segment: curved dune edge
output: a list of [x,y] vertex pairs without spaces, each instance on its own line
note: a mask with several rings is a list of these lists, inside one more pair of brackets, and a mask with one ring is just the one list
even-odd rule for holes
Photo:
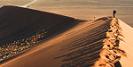
[[100,53],[100,58],[95,62],[94,67],[104,67],[102,66],[107,67],[117,67],[117,63],[119,67],[121,67],[120,62],[119,64],[119,60],[120,60],[122,56],[126,57],[126,52],[124,50],[120,49],[120,47],[119,46],[121,41],[123,41],[123,36],[121,32],[122,30],[120,26],[119,22],[117,18],[112,18],[112,21],[111,21],[109,30],[106,32],[106,37],[103,41],[103,47]]

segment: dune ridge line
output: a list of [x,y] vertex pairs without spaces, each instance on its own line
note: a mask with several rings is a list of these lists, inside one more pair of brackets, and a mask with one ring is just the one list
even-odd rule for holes
[[115,67],[118,62],[120,65],[119,60],[120,60],[122,56],[126,57],[126,52],[123,50],[119,48],[120,42],[121,41],[123,41],[123,37],[124,37],[121,32],[121,27],[120,29],[119,23],[117,18],[113,18],[110,20],[112,20],[110,24],[110,28],[106,33],[106,37],[103,41],[103,48],[101,50],[100,54],[100,58],[95,62],[94,67]]

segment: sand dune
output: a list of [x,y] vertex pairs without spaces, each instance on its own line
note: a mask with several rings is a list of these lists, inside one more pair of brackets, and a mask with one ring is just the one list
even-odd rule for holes
[[23,53],[23,50],[25,53],[25,49],[27,50],[41,42],[43,39],[43,41],[48,40],[48,39],[53,37],[58,34],[67,30],[70,28],[71,28],[76,25],[81,21],[74,18],[61,15],[51,13],[47,12],[38,11],[36,10],[30,9],[14,6],[5,6],[0,8],[0,63],[4,61],[13,56],[19,55],[19,54]]
[[[112,63],[112,64],[112,66],[107,66],[109,67],[113,67],[114,64],[116,66],[114,67],[131,67],[132,65],[132,59],[133,61],[132,54],[132,40],[133,28],[132,28],[120,20],[118,20],[118,26],[116,25],[117,21],[112,19],[116,19],[117,18],[107,17],[103,17],[96,20],[92,21],[81,22],[75,25],[64,31],[57,34],[52,38],[46,41],[41,42],[40,45],[37,46],[33,48],[27,52],[17,57],[6,62],[1,64],[2,67],[90,67],[94,65],[99,59],[100,58],[104,56],[104,53],[106,56],[106,52],[104,52],[103,49],[106,48],[110,50],[111,52],[110,48],[113,48],[111,47],[105,47],[105,44],[103,43],[108,43],[104,40],[110,37],[112,40],[114,36],[118,36],[119,32],[118,34],[114,33],[111,32],[117,30],[116,28],[121,29],[122,35],[120,36],[123,36],[123,41],[121,40],[120,44],[117,44],[113,42],[113,44],[119,45],[118,47],[120,46],[120,49],[124,49],[127,54],[127,57],[122,57],[120,60],[121,65],[119,64],[120,65],[115,64],[117,62]],[[59,28],[54,27],[53,29],[53,26],[49,31],[55,29],[54,30],[56,30],[51,32],[51,35],[55,35],[53,33],[57,31],[59,32],[58,29],[65,27],[63,26],[70,27],[68,26],[70,25],[66,26],[66,24],[62,24]],[[62,20],[60,23],[64,21],[65,20],[61,18],[63,17],[72,19],[68,21],[65,22],[70,22],[71,20],[78,21],[78,22],[80,21],[69,17],[61,16],[63,15],[57,15],[61,17],[57,18],[54,18],[56,21],[62,19]],[[111,56],[108,57],[105,58],[109,58],[110,61],[110,57],[111,57],[112,60],[112,56]],[[104,62],[106,61],[101,60],[100,61]],[[52,24],[52,21],[51,23],[48,24]],[[45,17],[47,18],[49,16]],[[117,63],[119,61],[118,59]],[[101,62],[100,63],[97,64],[101,64]],[[60,29],[63,30],[65,29]],[[109,64],[111,65],[110,63],[107,64]],[[100,67],[102,66],[97,66]],[[18,7],[17,9],[19,9]],[[44,19],[46,20],[48,19]],[[48,20],[47,22],[49,22]],[[37,24],[36,22],[35,24]],[[112,46],[112,44],[110,45]],[[113,51],[115,50],[111,50]],[[103,51],[103,54],[102,52]]]
[[[23,8],[15,6],[5,6],[1,8],[0,9],[0,35],[1,33],[0,38],[0,40],[6,40],[6,42],[11,40],[15,40],[16,39],[12,37],[17,37],[16,41],[17,40],[19,39],[18,36],[21,38],[24,38],[24,36],[31,35],[33,33],[43,29],[47,32],[49,30],[50,30],[49,32],[48,36],[53,34],[49,34],[52,33],[56,31],[57,31],[56,33],[58,32],[57,29],[59,30],[63,29],[63,30],[72,26],[72,25],[76,25],[78,22],[79,21],[73,18],[61,15],[45,12],[43,12],[35,10]],[[55,26],[58,25],[57,27]],[[11,39],[8,38],[10,37]],[[51,30],[49,29],[53,29]],[[26,33],[28,34],[25,34]]]
[[30,51],[26,53],[21,56],[18,57],[3,64],[1,65],[4,67],[38,67],[62,67],[66,66],[68,67],[75,66],[85,67],[92,66],[99,56],[99,52],[102,47],[102,41],[105,37],[106,32],[109,26],[110,19],[109,21],[108,18],[104,18],[97,20],[98,21],[92,23],[86,22],[84,22],[73,28],[63,33],[48,41],[39,46],[34,48]]

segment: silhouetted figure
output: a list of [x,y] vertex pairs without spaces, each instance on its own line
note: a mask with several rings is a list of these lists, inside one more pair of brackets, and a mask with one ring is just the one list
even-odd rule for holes
[[113,16],[114,18],[116,14],[116,10],[113,10]]

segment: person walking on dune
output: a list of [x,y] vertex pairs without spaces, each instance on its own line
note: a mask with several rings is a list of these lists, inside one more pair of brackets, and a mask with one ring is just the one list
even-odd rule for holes
[[113,16],[115,19],[116,11],[116,10],[113,10]]

